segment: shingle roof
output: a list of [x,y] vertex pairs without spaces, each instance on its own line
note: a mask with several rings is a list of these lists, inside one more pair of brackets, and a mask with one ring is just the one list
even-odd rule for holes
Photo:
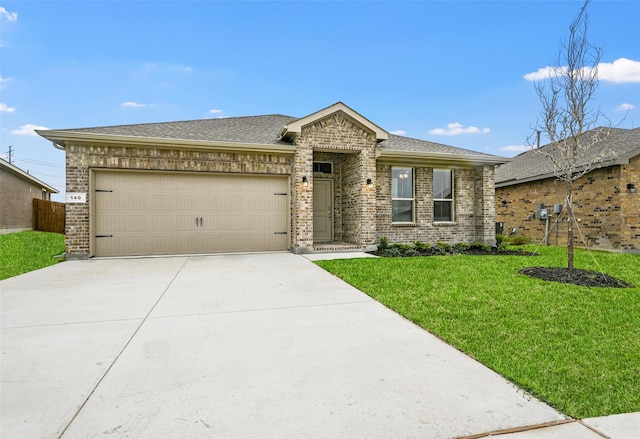
[[[46,138],[50,138],[53,132],[57,138],[65,133],[77,135],[81,134],[137,137],[141,139],[163,139],[238,143],[245,144],[272,145],[291,145],[278,136],[284,126],[299,119],[294,117],[278,114],[272,115],[225,118],[140,124],[57,130],[43,131],[37,132]],[[389,135],[388,139],[379,143],[380,152],[384,153],[395,152],[445,156],[460,159],[473,159],[481,162],[486,161],[490,163],[503,162],[509,160],[497,156],[432,142],[395,135]]]
[[277,135],[282,126],[296,119],[292,117],[283,115],[267,115],[263,116],[236,117],[155,123],[85,128],[77,129],[59,130],[63,132],[98,134],[152,138],[187,140],[216,141],[255,144],[278,144],[285,143],[278,140]]
[[[599,156],[609,150],[612,154],[605,154],[608,158],[603,162],[599,163],[596,167],[604,167],[628,162],[628,159],[640,154],[640,128],[631,129],[609,128],[597,128],[584,134],[588,136],[606,132],[602,139],[594,143],[582,158],[577,161],[576,168],[578,169],[592,162],[594,158]],[[496,170],[495,178],[497,186],[505,186],[552,177],[554,176],[554,167],[550,160],[534,148],[517,156],[509,162],[500,166]],[[548,144],[541,147],[540,151],[548,150],[552,146]]]
[[498,158],[498,156],[482,153],[475,151],[433,142],[406,137],[390,134],[389,139],[384,141],[379,144],[381,151],[394,151],[417,152],[417,153],[424,152],[434,153],[443,155],[450,154],[450,155],[476,157],[484,156],[487,158]]

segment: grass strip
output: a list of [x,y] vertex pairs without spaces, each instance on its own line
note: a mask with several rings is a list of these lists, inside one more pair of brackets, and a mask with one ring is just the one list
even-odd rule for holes
[[11,277],[55,264],[60,261],[53,257],[65,252],[65,236],[61,234],[35,231],[27,231],[23,232],[0,235],[0,280]]

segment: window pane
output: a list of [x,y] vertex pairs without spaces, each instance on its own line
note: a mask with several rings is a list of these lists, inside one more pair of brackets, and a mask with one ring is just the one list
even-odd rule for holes
[[328,162],[314,162],[313,165],[313,172],[316,173],[332,174],[332,163]]
[[413,201],[395,200],[392,203],[392,222],[413,222]]
[[434,201],[434,222],[448,222],[453,220],[452,215],[452,202],[446,201]]
[[434,170],[434,199],[452,199],[453,190],[452,189],[452,170]]
[[413,168],[406,168],[392,167],[392,198],[413,198]]

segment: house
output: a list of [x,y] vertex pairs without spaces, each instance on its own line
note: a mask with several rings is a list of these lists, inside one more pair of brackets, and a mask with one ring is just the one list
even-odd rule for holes
[[494,243],[494,168],[505,158],[391,134],[340,102],[301,118],[279,115],[255,116],[76,129],[37,131],[40,135],[52,141],[56,147],[66,151],[67,194],[78,195],[78,203],[67,203],[67,253],[70,258],[101,256],[268,251],[287,250],[297,253],[334,250],[374,250],[382,236],[391,242],[434,241]]
[[58,193],[58,190],[34,177],[11,163],[0,158],[0,233],[8,233],[27,230],[32,230],[32,225],[33,199],[36,198],[46,200],[50,200],[51,194]]
[[[574,213],[578,221],[578,229],[574,231],[576,245],[587,245],[591,248],[639,252],[640,248],[640,170],[640,128],[632,129],[611,128],[600,132],[607,133],[589,148],[588,153],[577,162],[579,170],[596,157],[604,157],[592,171],[575,181],[573,199]],[[566,245],[567,221],[556,221],[559,211],[564,208],[566,192],[564,184],[555,178],[552,163],[534,149],[521,154],[496,170],[496,219],[506,232],[516,227],[518,234],[522,234],[534,242],[546,242],[551,245]],[[547,208],[548,220],[544,216],[543,208]],[[595,130],[584,134],[594,136]],[[547,226],[549,232],[545,241]],[[551,147],[545,144],[542,149]],[[583,242],[580,233],[585,237]]]

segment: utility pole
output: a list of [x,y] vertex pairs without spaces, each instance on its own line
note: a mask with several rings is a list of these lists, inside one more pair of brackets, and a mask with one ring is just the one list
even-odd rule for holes
[[11,165],[12,161],[12,152],[15,150],[13,150],[11,145],[9,146],[8,155],[8,161]]

